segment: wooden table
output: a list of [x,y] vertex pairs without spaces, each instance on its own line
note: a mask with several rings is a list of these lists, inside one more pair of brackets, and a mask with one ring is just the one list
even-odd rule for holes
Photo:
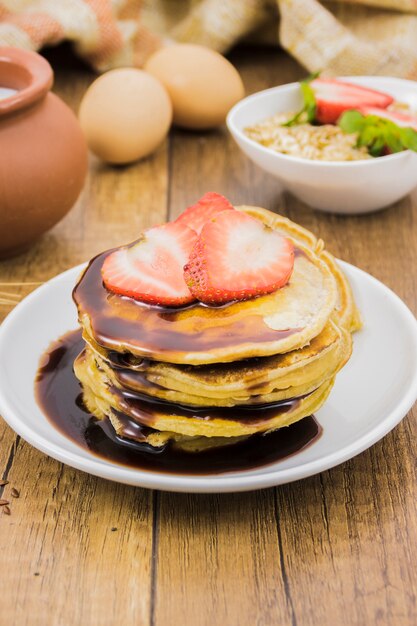
[[[45,456],[21,440],[0,419],[0,475],[9,480],[2,495],[11,501],[11,516],[0,513],[0,625],[93,626],[113,624],[163,626],[274,626],[415,625],[417,621],[416,595],[417,547],[416,413],[415,409],[394,431],[369,450],[343,465],[308,479],[274,489],[234,495],[181,495],[149,491],[104,481],[75,470]],[[407,198],[382,213],[360,217],[339,217],[313,211],[291,197],[280,198],[275,181],[255,167],[240,153],[225,129],[207,133],[174,132],[152,158],[125,168],[110,168],[92,159],[89,178],[83,195],[72,212],[25,255],[0,264],[0,281],[43,281],[107,248],[131,240],[141,229],[174,216],[209,189],[227,195],[234,203],[255,204],[281,212],[319,234],[335,254],[369,272],[387,284],[416,312],[417,196]],[[250,92],[302,77],[304,71],[284,53],[273,50],[241,50],[232,55]],[[56,91],[75,109],[93,75],[66,56],[51,52],[50,57],[57,70]],[[9,498],[12,485],[20,491],[20,498]]]

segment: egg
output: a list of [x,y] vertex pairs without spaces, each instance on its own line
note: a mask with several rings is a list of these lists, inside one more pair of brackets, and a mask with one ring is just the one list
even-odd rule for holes
[[132,162],[148,155],[154,151],[167,135],[172,121],[172,104],[165,88],[158,79],[141,70],[129,68],[111,70],[94,81],[83,96],[79,111],[79,120],[89,147],[93,153],[106,162],[120,164]]
[[167,90],[171,98],[173,106],[173,119],[175,124],[189,129],[208,129],[220,125],[224,122],[229,109],[244,96],[244,88],[240,75],[231,63],[218,53],[208,48],[192,44],[174,44],[161,49],[152,55],[145,64],[145,70],[161,81]]

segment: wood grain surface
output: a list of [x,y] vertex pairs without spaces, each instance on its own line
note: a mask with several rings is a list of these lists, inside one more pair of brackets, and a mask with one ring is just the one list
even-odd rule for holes
[[[343,465],[303,481],[273,489],[234,495],[182,495],[149,491],[108,482],[80,472],[51,459],[24,443],[0,418],[0,475],[10,483],[0,488],[0,496],[10,500],[10,516],[0,511],[0,626],[95,626],[115,624],[142,626],[372,626],[416,626],[417,540],[416,409],[391,433],[367,451]],[[125,168],[108,168],[92,158],[88,182],[80,200],[67,217],[24,255],[0,264],[0,281],[44,281],[103,250],[131,239],[142,228],[174,216],[208,189],[223,193],[236,203],[253,203],[282,213],[321,235],[333,253],[366,270],[387,284],[416,312],[417,194],[382,212],[362,217],[335,217],[311,210],[290,196],[281,197],[276,182],[253,165],[239,152],[225,129],[207,133],[172,132],[168,141],[149,159]],[[231,58],[241,71],[248,93],[302,77],[304,71],[284,54],[273,50],[239,50]],[[81,96],[94,75],[60,50],[48,54],[56,70],[55,91],[76,110]],[[12,486],[20,490],[20,498],[11,497]]]

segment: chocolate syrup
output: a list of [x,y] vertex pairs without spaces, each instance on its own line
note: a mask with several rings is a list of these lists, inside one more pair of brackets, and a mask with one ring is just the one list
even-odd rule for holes
[[[119,437],[108,420],[96,420],[83,405],[81,387],[73,372],[73,362],[85,346],[79,330],[66,334],[43,356],[35,384],[35,390],[38,403],[48,419],[58,430],[81,447],[106,460],[138,469],[178,474],[193,474],[202,475],[241,471],[265,466],[294,454],[306,448],[320,437],[322,429],[313,417],[307,417],[292,425],[266,435],[256,434],[239,443],[196,453],[177,450],[169,443],[160,448],[155,448],[144,442],[151,429],[138,423],[122,413],[117,416],[121,421],[126,438]],[[265,407],[259,409],[261,414]]]
[[109,292],[103,285],[101,271],[105,258],[114,250],[109,250],[92,259],[72,293],[80,314],[88,316],[92,329],[92,335],[99,345],[111,350],[118,350],[123,344],[127,351],[141,356],[172,362],[185,363],[187,353],[203,353],[246,344],[276,342],[286,338],[300,331],[300,327],[275,330],[265,323],[264,317],[274,312],[274,303],[269,296],[259,296],[258,301],[260,310],[262,300],[265,309],[262,315],[247,301],[228,303],[219,307],[196,302],[184,307],[166,307],[151,305]]
[[294,410],[306,395],[265,404],[251,405],[242,405],[230,407],[192,407],[171,402],[148,396],[141,392],[122,390],[112,385],[111,392],[118,397],[118,403],[128,415],[138,419],[142,423],[152,427],[154,411],[171,416],[183,416],[208,421],[215,419],[229,420],[252,425],[261,424],[279,414]]

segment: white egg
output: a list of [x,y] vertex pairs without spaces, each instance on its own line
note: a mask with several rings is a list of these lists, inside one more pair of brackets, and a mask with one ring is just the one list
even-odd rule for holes
[[94,81],[83,97],[79,112],[80,123],[91,151],[106,162],[115,163],[128,163],[149,155],[160,145],[168,133],[172,119],[172,105],[166,90],[159,80],[142,70],[127,68],[107,72]]
[[171,97],[173,108],[173,121],[177,125],[193,129],[205,129],[215,127],[224,123],[227,114],[231,107],[244,96],[244,88],[240,75],[231,63],[220,54],[208,48],[192,44],[174,44],[159,50],[150,57],[145,65],[145,69],[162,82]]

